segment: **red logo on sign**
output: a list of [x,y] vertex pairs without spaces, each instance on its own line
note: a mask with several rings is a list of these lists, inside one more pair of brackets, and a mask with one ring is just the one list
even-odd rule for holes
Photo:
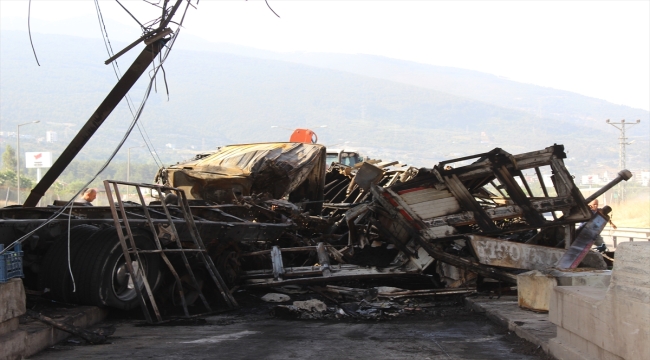
[[39,154],[34,155],[34,158],[38,160],[39,159],[42,157],[42,153],[37,153]]

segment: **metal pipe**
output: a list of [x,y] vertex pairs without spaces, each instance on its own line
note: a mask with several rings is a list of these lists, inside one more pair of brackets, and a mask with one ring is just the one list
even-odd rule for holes
[[613,187],[619,183],[624,180],[627,181],[633,176],[629,170],[626,169],[619,171],[618,176],[613,180],[597,191],[585,199],[585,202],[588,204]]
[[17,140],[16,157],[17,164],[16,164],[17,186],[17,200],[16,204],[19,205],[20,203],[20,148],[20,127],[22,126],[41,122],[38,120],[34,121],[33,121],[17,125],[17,131],[16,136]]

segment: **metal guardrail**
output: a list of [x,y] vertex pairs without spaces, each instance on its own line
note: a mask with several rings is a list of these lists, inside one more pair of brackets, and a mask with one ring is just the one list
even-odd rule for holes
[[614,229],[610,226],[604,228],[601,234],[605,243],[609,247],[616,248],[618,244],[622,242],[635,241],[650,241],[650,228],[625,228],[619,227],[616,229]]

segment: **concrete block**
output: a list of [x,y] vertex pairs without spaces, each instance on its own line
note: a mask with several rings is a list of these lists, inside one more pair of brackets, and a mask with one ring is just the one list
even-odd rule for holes
[[[17,329],[0,336],[0,360],[6,360],[21,359],[29,357],[45,349],[70,336],[70,334],[53,328],[50,326],[35,320],[31,320],[24,324],[19,324]],[[57,320],[73,325],[84,328],[99,322],[103,320],[107,315],[107,310],[88,306],[86,307],[79,307],[72,309],[66,309]]]
[[[558,339],[551,348],[561,352],[559,344],[575,350],[590,359],[606,360],[613,359],[650,359],[650,295],[650,242],[636,243],[631,242],[619,245],[609,288],[605,289],[595,287],[577,286],[555,287],[550,303],[549,319],[558,326]],[[552,352],[555,357],[561,358]]]
[[22,279],[18,278],[11,279],[5,283],[0,283],[0,323],[22,315],[26,312],[26,299]]
[[536,311],[548,311],[551,294],[558,281],[552,276],[537,270],[533,270],[516,276],[517,278],[518,304],[520,307]]
[[560,360],[591,360],[595,359],[604,360],[626,360],[601,348],[581,337],[564,329],[558,327],[557,337],[549,341],[549,352],[556,358]]
[[620,244],[617,249],[610,289],[612,296],[615,292],[618,297],[623,296],[642,303],[650,304],[650,242],[630,242]]
[[557,270],[555,269],[550,271],[550,275],[556,278],[558,286],[587,286],[603,288],[608,288],[610,284],[612,272],[611,270],[590,270],[586,271],[581,268],[575,269]]
[[25,343],[26,335],[27,335],[25,331],[13,331],[0,337],[0,360],[13,360],[22,359],[25,349],[26,344]]
[[[25,345],[24,357],[29,357],[69,337],[69,333],[45,325],[39,322],[32,322],[31,324],[21,325],[20,329],[26,329],[28,335],[25,341]],[[67,317],[64,321],[69,324],[80,327],[85,328],[101,321],[106,317],[108,313],[106,309],[87,306],[89,307],[80,307],[75,309],[77,313]]]
[[0,336],[4,335],[8,333],[17,329],[19,324],[19,318],[15,317],[17,318],[10,319],[6,321],[0,323]]
[[557,331],[557,338],[561,341],[566,344],[571,344],[572,347],[576,352],[585,356],[588,354],[588,341],[581,337],[558,326]]
[[549,340],[549,352],[555,359],[562,360],[593,360],[589,358],[588,359],[587,355],[582,353],[576,349],[569,346],[557,338]]
[[[650,306],[621,297],[614,298],[601,289],[590,287],[556,287],[551,302],[550,320],[560,328],[567,330],[584,338],[604,350],[626,359],[650,359],[650,338],[649,334],[650,314]],[[571,347],[578,345],[570,342]]]
[[524,273],[517,276],[518,301],[520,307],[536,311],[548,311],[551,297],[555,286],[591,286],[605,289],[609,286],[611,277],[611,271],[605,270],[584,270],[580,269],[562,270],[550,269],[541,271],[535,270]]

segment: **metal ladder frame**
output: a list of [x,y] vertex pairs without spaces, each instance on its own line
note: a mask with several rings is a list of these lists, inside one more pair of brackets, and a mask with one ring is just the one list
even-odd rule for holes
[[[132,279],[139,301],[147,322],[152,323],[158,323],[163,321],[162,317],[147,278],[144,274],[140,254],[153,253],[158,253],[174,277],[177,285],[185,316],[190,317],[183,290],[182,283],[177,271],[169,260],[166,253],[180,253],[186,270],[204,305],[209,312],[213,311],[203,293],[187,259],[186,253],[196,252],[229,308],[237,308],[238,304],[229,291],[207,251],[194,221],[187,198],[183,190],[176,188],[153,184],[144,184],[110,180],[105,180],[104,184],[112,215],[126,262],[127,269],[130,274],[137,274]],[[161,204],[168,222],[167,230],[171,230],[172,239],[179,249],[165,249],[161,244],[158,232],[146,205],[141,190],[143,188],[156,191],[162,200],[164,192],[171,192],[178,197],[181,210],[189,231],[191,239],[196,247],[195,249],[183,249],[180,238],[167,205],[161,200]],[[135,187],[143,213],[154,239],[156,250],[138,250],[133,235],[128,219],[127,213],[119,191],[119,185]],[[133,265],[132,258],[137,260],[137,270]],[[150,312],[149,305],[155,316],[155,321]],[[140,286],[144,285],[145,295]]]

